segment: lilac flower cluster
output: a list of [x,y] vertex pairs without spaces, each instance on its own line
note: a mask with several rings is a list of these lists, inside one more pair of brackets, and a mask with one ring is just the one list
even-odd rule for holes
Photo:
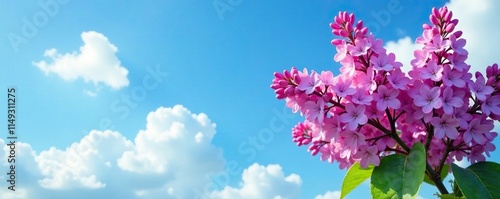
[[346,168],[358,161],[362,167],[379,164],[382,157],[389,154],[400,153],[407,154],[411,146],[417,142],[423,143],[427,151],[427,163],[438,172],[446,164],[466,158],[472,163],[483,161],[495,147],[492,142],[497,135],[493,130],[493,120],[500,120],[500,71],[497,64],[487,67],[486,76],[478,72],[473,75],[469,72],[470,66],[465,62],[469,53],[464,48],[466,40],[461,37],[463,32],[454,30],[459,21],[452,18],[452,12],[445,7],[439,9],[433,8],[430,17],[431,24],[424,24],[422,37],[417,38],[416,43],[422,45],[421,49],[414,52],[415,59],[411,61],[412,68],[407,75],[401,69],[403,63],[397,62],[394,54],[386,51],[382,40],[376,39],[360,21],[356,22],[354,15],[341,11],[331,24],[332,33],[341,38],[331,40],[337,51],[334,60],[341,63],[340,74],[335,77],[331,71],[316,72],[305,69],[301,71],[294,68],[276,74],[271,87],[275,91],[277,99],[285,99],[288,107],[306,117],[305,121],[298,124],[292,129],[293,141],[299,145],[309,145],[308,151],[315,155],[320,154],[320,159],[339,163],[340,168]]

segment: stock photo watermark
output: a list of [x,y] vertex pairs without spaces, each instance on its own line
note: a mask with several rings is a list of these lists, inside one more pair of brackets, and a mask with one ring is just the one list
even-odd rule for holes
[[[400,13],[404,10],[404,8],[401,4],[400,0],[390,0],[387,4],[384,9],[378,10],[374,10],[370,11],[370,15],[376,20],[374,21],[369,21],[366,23],[366,27],[375,35],[376,35],[380,32],[382,28],[386,27],[391,23],[393,15],[396,15]],[[410,1],[412,0],[407,0]]]
[[7,134],[6,145],[9,152],[7,157],[8,173],[6,172],[8,185],[7,189],[12,191],[16,191],[16,143],[17,139],[16,124],[16,105],[18,104],[17,99],[17,95],[16,88],[11,87],[7,89]]
[[224,20],[224,16],[228,11],[230,12],[234,11],[236,7],[240,5],[243,1],[244,0],[214,0],[212,3],[213,7],[219,18],[222,22]]
[[[245,157],[246,163],[252,163],[256,158],[259,152],[265,150],[266,146],[272,143],[275,138],[275,134],[282,132],[291,121],[293,119],[298,117],[297,115],[292,113],[286,106],[281,111],[276,108],[272,108],[273,116],[270,118],[268,127],[262,128],[256,134],[248,136],[247,138],[238,145],[238,154]],[[232,176],[240,175],[243,170],[241,163],[235,160],[227,161],[225,170],[210,176],[212,182],[204,186],[202,190],[194,189],[195,194],[194,199],[208,199],[210,194],[212,191],[221,189],[230,184]]]
[[49,23],[50,19],[55,17],[59,12],[61,5],[67,4],[70,0],[39,0],[37,5],[41,8],[35,12],[29,17],[22,17],[21,19],[22,25],[19,31],[13,32],[8,32],[7,37],[11,46],[16,53],[19,52],[20,44],[26,44],[37,35],[39,30],[46,26]]
[[[148,66],[144,67],[148,74],[143,77],[140,85],[137,85],[131,88],[129,93],[123,94],[118,98],[113,101],[110,105],[110,109],[113,115],[118,115],[118,120],[125,120],[129,116],[131,111],[139,106],[139,103],[144,101],[147,97],[148,93],[158,88],[161,83],[165,81],[165,78],[169,76],[169,73],[162,71],[161,67],[158,64],[154,67]],[[77,148],[77,151],[72,151],[66,158],[66,163],[71,166],[79,166],[81,160],[79,157],[81,153],[86,151],[89,149],[94,147],[100,143],[94,143],[82,142],[81,148]],[[109,130],[115,130],[115,121],[108,117],[104,117],[99,120],[98,125],[100,131]],[[85,129],[81,131],[82,134],[86,135],[90,132]]]

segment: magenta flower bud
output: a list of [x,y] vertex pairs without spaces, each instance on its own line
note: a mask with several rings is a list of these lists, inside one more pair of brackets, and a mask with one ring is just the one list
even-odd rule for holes
[[337,46],[341,44],[342,44],[343,40],[341,39],[334,39],[331,41],[332,45]]
[[349,32],[349,33],[353,31],[354,31],[353,26],[352,27],[353,23],[351,22],[347,22],[346,25],[347,32]]
[[349,34],[348,33],[346,30],[340,30],[340,36],[343,37],[348,37]]
[[439,16],[439,14],[438,10],[434,7],[432,9],[432,15],[437,16],[435,17]]
[[300,145],[306,145],[310,143],[312,141],[309,139],[302,139],[300,143],[302,144]]
[[365,28],[361,29],[361,33],[364,35],[368,33],[368,28],[367,27],[363,27]]
[[288,85],[288,82],[287,81],[282,79],[283,80],[279,80],[278,83],[280,86],[284,87]]
[[490,66],[494,69],[493,70],[497,71],[498,69],[498,64],[496,63]]
[[341,18],[336,16],[334,19],[335,23],[338,24],[342,24],[342,19]]
[[298,70],[294,67],[292,67],[290,73],[291,71],[291,73],[294,77],[297,73],[298,75]]
[[276,72],[275,71],[274,76],[279,79],[280,79],[284,78],[283,74]]
[[294,94],[295,88],[290,86],[284,89],[284,93],[289,96]]
[[450,21],[452,17],[453,13],[450,11],[446,13],[443,18],[444,18],[445,21]]
[[447,31],[448,33],[453,31],[455,27],[455,24],[454,23],[450,23],[446,25],[445,29],[446,33]]
[[340,25],[341,23],[342,25],[342,18],[339,17],[341,16],[338,16],[334,18],[335,23]]
[[286,70],[284,70],[283,73],[285,78],[289,79],[290,78],[291,78],[290,72]]
[[281,87],[275,90],[276,95],[277,94],[284,94],[284,90],[286,90],[282,87]]
[[428,24],[423,24],[423,26],[422,26],[424,30],[427,30],[432,28],[433,27]]
[[364,25],[362,20],[359,20],[356,25],[356,27],[359,31],[360,30],[363,28],[363,24]]
[[462,31],[457,31],[453,33],[457,39],[461,37],[463,33]]
[[314,145],[310,145],[308,149],[308,151],[310,151],[313,156],[317,155],[319,153],[319,149],[318,146],[313,144]]
[[298,75],[300,74],[294,74],[293,79],[294,77],[294,81],[298,84],[300,84],[301,80],[300,76]]
[[432,29],[432,33],[436,35],[437,34],[439,34],[439,30],[437,28],[433,27]]
[[348,20],[348,13],[344,11],[342,14],[342,17],[341,17],[343,21],[347,22]]
[[349,22],[352,23],[355,21],[355,17],[353,13],[352,12],[349,16]]
[[459,20],[458,19],[454,19],[449,22],[452,23],[456,25],[458,24]]
[[276,98],[279,99],[285,99],[287,96],[283,93],[279,94],[276,94]]
[[305,91],[301,91],[298,87],[294,87],[295,90],[294,91],[295,94],[300,94]]
[[489,65],[486,69],[486,76],[489,78],[493,76],[494,74],[493,68],[490,66]]
[[278,84],[272,84],[270,87],[275,90],[279,88],[280,88],[282,87]]
[[340,34],[341,30],[342,29],[334,29],[332,32],[333,34],[337,36],[341,36],[341,32]]
[[441,18],[445,18],[444,17],[447,13],[448,12],[447,9],[446,9],[443,7],[439,9],[439,15]]
[[330,27],[333,29],[341,29],[341,26],[339,24],[335,23],[330,23]]
[[431,22],[432,23],[435,25],[439,25],[439,21],[437,17],[433,15],[431,15],[430,14],[429,19]]

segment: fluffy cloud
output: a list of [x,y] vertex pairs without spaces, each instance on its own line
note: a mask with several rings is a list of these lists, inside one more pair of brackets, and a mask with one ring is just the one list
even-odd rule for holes
[[406,73],[411,70],[412,67],[410,63],[413,58],[414,60],[413,52],[416,50],[421,48],[422,46],[417,44],[416,45],[414,41],[412,41],[410,37],[405,37],[395,42],[394,41],[390,41],[386,43],[385,47],[389,53],[393,52],[396,56],[397,61],[401,62],[403,65],[402,70]]
[[127,77],[128,70],[122,66],[115,53],[118,52],[118,48],[109,41],[107,37],[100,33],[93,31],[81,33],[81,37],[84,43],[80,48],[80,52],[76,52],[61,54],[54,48],[45,51],[44,56],[50,58],[52,62],[48,63],[44,61],[34,62],[32,63],[47,75],[53,73],[68,81],[73,81],[80,78],[87,82],[91,82],[97,85],[101,83],[114,89],[119,89],[128,85],[129,81]]
[[[204,113],[194,114],[180,104],[170,108],[161,107],[148,114],[146,128],[138,133],[133,141],[129,140],[118,132],[114,131],[98,131],[94,130],[80,140],[63,150],[52,147],[37,154],[27,143],[17,143],[18,165],[19,191],[12,193],[1,190],[2,199],[27,198],[31,199],[44,198],[68,198],[68,193],[78,193],[70,198],[101,198],[108,197],[129,199],[138,198],[193,198],[195,193],[192,189],[199,188],[211,183],[209,175],[213,173],[223,171],[225,162],[220,149],[210,143],[215,134],[215,125]],[[0,152],[4,159],[9,151],[4,140],[0,139],[0,144],[5,147]],[[7,170],[7,164],[5,160],[0,166],[0,170]],[[5,181],[5,175],[0,175],[0,180]]]
[[462,37],[466,39],[467,43],[465,47],[469,53],[467,63],[471,65],[471,72],[479,71],[484,73],[487,66],[497,62],[500,55],[500,51],[496,50],[500,43],[500,37],[494,35],[500,32],[500,24],[491,21],[498,18],[498,11],[500,8],[500,1],[492,0],[483,0],[473,1],[475,3],[456,0],[452,0],[445,5],[453,12],[454,18],[459,18],[459,23],[456,28],[464,32]]
[[326,194],[316,196],[315,199],[339,199],[341,194],[341,192],[339,191],[329,191],[325,193]]
[[243,171],[242,180],[240,188],[235,188],[227,186],[222,191],[215,191],[212,193],[210,198],[217,199],[254,199],[258,198],[279,199],[290,199],[299,198],[301,179],[297,174],[292,174],[285,176],[280,165],[273,165],[263,166],[255,163]]
[[[129,140],[118,132],[109,130],[103,131],[94,130],[77,142],[64,149],[52,148],[36,153],[28,143],[17,143],[16,171],[18,179],[15,192],[4,189],[0,190],[1,199],[60,199],[67,198],[70,193],[72,199],[102,198],[143,199],[169,198],[174,199],[194,198],[200,197],[199,190],[203,190],[213,183],[210,176],[224,171],[225,161],[222,155],[222,150],[211,144],[216,132],[216,126],[205,113],[194,114],[180,104],[170,108],[161,107],[149,113],[146,119],[146,128],[139,131],[133,140]],[[301,181],[300,175],[292,174],[286,176],[279,165],[272,165],[264,166],[257,164],[253,164],[243,171],[241,184],[240,188],[226,187],[221,190],[210,191],[200,198],[224,199],[229,198],[252,198],[294,199],[299,197]],[[4,160],[0,164],[0,170],[8,171],[8,165],[6,158],[10,150],[4,140],[0,139],[0,146],[4,146],[0,153]],[[0,175],[0,181],[5,182],[7,175]]]
[[[473,3],[465,1],[456,0],[452,0],[445,5],[453,12],[453,17],[459,19],[459,23],[456,28],[456,30],[463,30],[463,37],[468,41],[465,47],[469,53],[467,63],[471,65],[471,72],[479,71],[484,73],[487,66],[497,62],[500,55],[500,51],[496,50],[496,47],[500,45],[500,37],[494,36],[494,33],[500,32],[500,24],[489,22],[493,19],[498,18],[496,10],[500,9],[500,1],[490,0],[480,0]],[[413,40],[408,37],[405,37],[395,42],[391,41],[387,42],[385,47],[391,52],[395,53],[398,61],[400,61],[406,66],[410,66],[409,64],[413,56],[413,51],[422,47],[418,45],[414,44],[415,38]],[[411,67],[407,67],[402,70],[407,71],[411,69]]]

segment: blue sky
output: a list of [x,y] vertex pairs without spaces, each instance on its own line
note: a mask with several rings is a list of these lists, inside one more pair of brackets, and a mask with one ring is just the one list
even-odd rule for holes
[[[305,147],[298,147],[292,142],[290,129],[303,118],[286,109],[283,101],[278,101],[269,87],[274,73],[292,67],[338,72],[339,64],[332,61],[336,49],[329,43],[333,37],[329,24],[340,10],[353,12],[369,26],[377,37],[382,38],[389,50],[395,52],[398,59],[407,67],[417,46],[411,43],[421,34],[422,23],[427,23],[431,8],[448,5],[460,21],[459,26],[468,42],[466,48],[470,53],[468,63],[476,70],[484,71],[486,66],[498,61],[500,40],[490,34],[500,31],[500,25],[489,24],[500,4],[492,0],[484,0],[471,3],[465,2],[394,0],[367,3],[363,1],[329,0],[280,2],[259,0],[161,1],[124,2],[112,1],[73,1],[69,0],[9,1],[1,0],[0,5],[0,46],[0,84],[3,89],[14,86],[17,90],[18,174],[17,190],[14,194],[7,190],[6,175],[0,176],[1,198],[68,198],[102,198],[109,195],[122,198],[193,198],[201,194],[209,198],[272,198],[280,194],[283,198],[336,198],[346,171],[309,155]],[[369,198],[369,184],[365,183],[350,194],[349,198]],[[420,196],[424,198],[434,198],[435,188],[423,185]],[[7,141],[5,132],[0,139],[2,146]],[[497,151],[490,160],[500,161]],[[7,163],[1,163],[0,168],[7,171]],[[0,121],[6,121],[6,114],[0,114]],[[1,97],[0,104],[6,104],[6,97]],[[5,147],[1,153],[5,158],[8,151]]]

